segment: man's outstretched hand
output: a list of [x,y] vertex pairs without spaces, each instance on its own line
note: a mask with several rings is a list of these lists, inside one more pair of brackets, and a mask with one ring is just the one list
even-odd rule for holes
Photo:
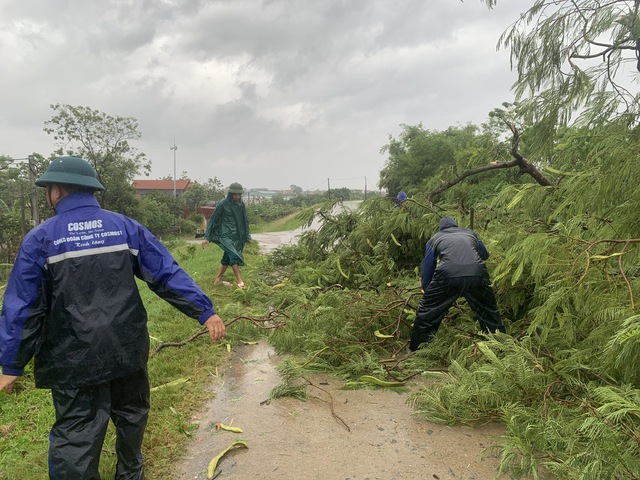
[[217,314],[213,314],[215,315],[210,316],[204,324],[209,331],[210,336],[212,343],[220,340],[225,337],[226,330],[225,326],[221,318]]
[[8,393],[12,393],[14,385],[18,377],[16,376],[0,374],[0,392],[4,390]]

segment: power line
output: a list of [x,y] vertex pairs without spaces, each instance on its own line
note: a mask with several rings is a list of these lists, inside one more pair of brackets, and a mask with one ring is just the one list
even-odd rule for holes
[[324,181],[322,181],[322,182],[313,187],[312,187],[308,189],[307,190],[307,191],[311,191],[315,190],[320,186],[324,184]]
[[174,137],[174,144],[169,148],[174,151],[173,152],[173,165],[174,169],[173,176],[173,194],[174,198],[177,198],[176,181],[176,152],[178,148],[176,144],[175,143],[175,135]]
[[355,180],[366,179],[366,176],[358,176],[360,177],[347,178],[339,179],[333,178],[329,178],[329,180],[334,181],[342,181]]
[[[335,181],[343,181],[362,180],[367,181],[367,177],[365,176],[358,176],[360,177],[344,178],[340,179],[336,178],[328,178],[326,179],[330,182]],[[307,191],[312,191],[316,189],[322,185],[326,183],[323,181],[311,188],[307,189]]]

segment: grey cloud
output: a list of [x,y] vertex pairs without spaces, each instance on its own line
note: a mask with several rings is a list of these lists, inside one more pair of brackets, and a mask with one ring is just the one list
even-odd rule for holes
[[[294,183],[306,188],[329,178],[368,177],[371,186],[385,159],[377,151],[400,130],[399,124],[423,122],[427,128],[445,128],[451,124],[484,121],[489,110],[510,97],[509,88],[513,80],[506,53],[495,53],[497,38],[518,16],[523,2],[501,2],[491,13],[480,1],[436,0],[232,0],[24,1],[0,0],[0,58],[6,70],[0,78],[1,124],[0,153],[36,150],[48,155],[52,150],[51,139],[43,138],[42,125],[52,115],[48,105],[59,102],[92,107],[112,115],[132,116],[138,120],[143,139],[137,147],[154,161],[154,175],[169,175],[170,146],[176,136],[179,171],[186,170],[198,180],[217,175],[226,184],[241,178],[248,184],[284,187]],[[27,148],[23,138],[34,139]],[[11,138],[21,139],[21,144],[12,144]]]

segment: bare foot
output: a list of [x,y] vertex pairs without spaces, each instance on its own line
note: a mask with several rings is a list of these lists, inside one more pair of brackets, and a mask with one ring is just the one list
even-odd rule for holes
[[221,285],[227,287],[231,286],[231,283],[226,281],[216,280],[215,282],[214,280],[214,285],[219,286],[217,285]]
[[238,288],[242,289],[242,287],[243,289],[245,285],[244,282],[240,281],[242,282],[240,282],[237,284]]

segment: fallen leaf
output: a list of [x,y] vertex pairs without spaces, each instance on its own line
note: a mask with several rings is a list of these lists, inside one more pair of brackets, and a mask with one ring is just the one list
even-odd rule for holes
[[378,330],[377,329],[374,333],[375,336],[379,338],[393,338],[393,335],[383,334]]
[[243,429],[239,427],[235,427],[221,423],[217,423],[216,425],[216,429],[219,430],[221,429],[224,430],[237,433],[243,433]]
[[214,477],[214,473],[217,466],[219,460],[226,454],[230,451],[240,447],[249,448],[245,441],[236,441],[215,457],[211,460],[208,466],[208,474],[207,479],[212,480]]
[[156,391],[165,388],[171,387],[182,384],[187,382],[191,379],[190,378],[184,377],[165,384],[164,384],[151,388],[150,391]]

